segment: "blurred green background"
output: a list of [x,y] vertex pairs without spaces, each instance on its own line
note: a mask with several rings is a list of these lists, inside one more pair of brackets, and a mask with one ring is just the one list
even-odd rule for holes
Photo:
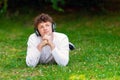
[[[0,80],[119,80],[120,78],[120,10],[120,1],[118,0],[0,0]],[[65,67],[60,66],[56,65],[48,65],[50,64],[41,65],[41,64],[34,68],[27,67],[25,62],[27,43],[28,38],[30,34],[34,33],[33,24],[34,17],[41,13],[47,13],[52,16],[56,24],[56,31],[64,33],[68,36],[70,41],[75,45],[76,49],[72,51],[70,51],[70,59],[69,64]]]

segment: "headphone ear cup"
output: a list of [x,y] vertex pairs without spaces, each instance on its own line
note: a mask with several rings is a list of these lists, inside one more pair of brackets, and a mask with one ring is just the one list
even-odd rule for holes
[[40,34],[38,30],[39,29],[35,29],[35,34],[38,36],[40,36]]
[[56,27],[56,24],[54,23],[52,23],[52,32],[54,32]]

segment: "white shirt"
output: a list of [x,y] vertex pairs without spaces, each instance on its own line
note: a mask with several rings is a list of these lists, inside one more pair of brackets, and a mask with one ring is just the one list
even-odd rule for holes
[[51,51],[50,47],[47,45],[42,48],[41,53],[37,48],[38,44],[40,43],[42,39],[41,38],[40,36],[36,36],[36,35],[35,33],[31,34],[28,40],[27,45],[28,45],[27,50],[26,60],[26,64],[29,66],[35,67],[38,63],[51,63],[55,62],[59,65],[66,66],[68,64],[69,60],[69,42],[68,38],[65,34],[56,32],[53,32],[53,36],[54,36],[53,42],[55,46],[55,48]]

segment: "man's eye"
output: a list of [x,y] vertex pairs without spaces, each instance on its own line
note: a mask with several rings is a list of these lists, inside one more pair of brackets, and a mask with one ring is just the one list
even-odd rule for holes
[[39,27],[42,28],[43,28],[43,26]]
[[50,25],[45,25],[48,26]]

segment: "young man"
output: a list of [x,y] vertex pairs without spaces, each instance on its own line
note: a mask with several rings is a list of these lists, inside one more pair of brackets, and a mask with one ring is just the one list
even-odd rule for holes
[[35,19],[34,24],[35,30],[36,32],[30,35],[30,36],[27,43],[28,45],[27,49],[26,62],[27,66],[29,66],[34,67],[38,65],[36,64],[43,63],[57,63],[58,65],[65,66],[68,64],[69,60],[69,42],[68,38],[65,34],[56,32],[54,32],[54,23],[51,17],[47,14],[41,13],[43,14],[38,15]]

